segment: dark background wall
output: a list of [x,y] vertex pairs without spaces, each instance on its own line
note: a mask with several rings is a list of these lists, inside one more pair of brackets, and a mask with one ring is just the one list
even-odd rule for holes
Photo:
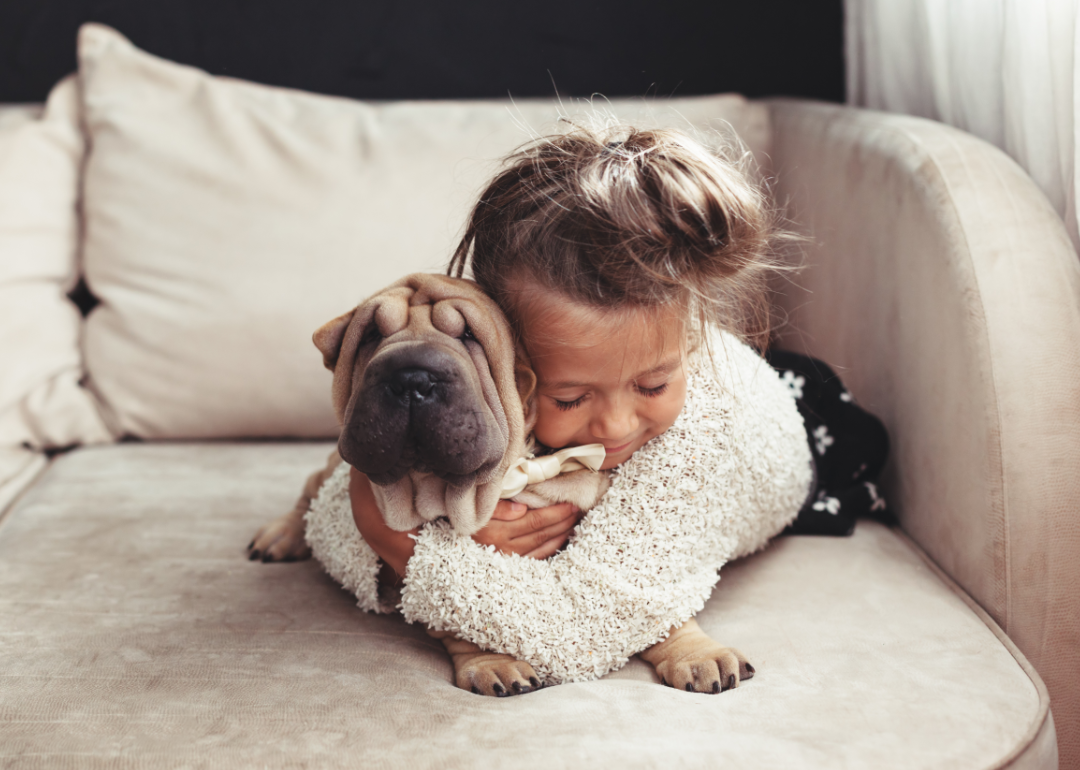
[[224,75],[356,98],[455,98],[551,96],[556,88],[562,95],[683,95],[735,91],[751,96],[788,95],[843,100],[842,0],[621,0],[522,2],[518,0],[475,0],[457,4],[442,0],[0,0],[0,101],[41,101],[53,83],[75,68],[74,46],[77,27],[89,19],[109,24],[152,53]]

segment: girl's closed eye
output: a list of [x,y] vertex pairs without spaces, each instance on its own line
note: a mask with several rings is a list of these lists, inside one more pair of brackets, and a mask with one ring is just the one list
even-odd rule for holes
[[559,410],[568,411],[581,405],[585,399],[585,394],[575,399],[571,400],[562,400],[555,398],[552,399],[555,405]]
[[[638,384],[634,384],[634,389],[641,395],[650,398],[661,396],[669,389],[669,383],[665,382],[655,386],[648,387]],[[574,399],[562,399],[551,397],[557,409],[564,411],[568,411],[578,407],[585,401],[586,395],[584,394]]]
[[635,385],[635,389],[642,395],[648,397],[656,397],[661,395],[667,391],[669,384],[666,382],[659,385],[651,387],[647,387],[640,385]]

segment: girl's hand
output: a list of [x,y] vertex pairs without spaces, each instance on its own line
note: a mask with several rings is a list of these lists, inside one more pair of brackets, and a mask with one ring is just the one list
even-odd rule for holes
[[[494,545],[499,551],[540,559],[553,555],[566,543],[574,526],[580,521],[581,513],[575,506],[564,504],[529,510],[523,504],[500,501],[488,525],[473,535],[475,541],[484,545]],[[393,570],[399,580],[405,575],[407,563],[415,551],[415,541],[410,537],[419,533],[418,528],[403,532],[396,531],[387,526],[379,509],[367,477],[355,469],[351,469],[349,490],[353,517],[361,536],[385,564]]]
[[581,519],[580,509],[568,503],[530,510],[523,504],[502,500],[497,505],[491,521],[482,529],[471,536],[475,541],[484,545],[494,545],[498,551],[539,559],[544,559],[556,553],[567,541],[573,529]]
[[399,580],[404,576],[407,564],[415,549],[415,542],[411,536],[419,532],[418,528],[403,532],[396,531],[387,526],[377,505],[370,483],[365,474],[353,468],[350,472],[350,483],[349,490],[353,517],[357,527],[364,540],[387,566],[395,572]]

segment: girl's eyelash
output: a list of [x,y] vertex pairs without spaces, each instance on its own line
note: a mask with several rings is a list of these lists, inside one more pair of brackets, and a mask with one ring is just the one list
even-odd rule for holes
[[661,395],[668,389],[668,382],[653,388],[645,388],[637,385],[636,388],[640,394],[649,397],[656,397]]
[[[665,383],[656,387],[650,388],[635,386],[635,389],[642,395],[649,398],[661,396],[669,387],[669,383]],[[579,406],[585,398],[585,395],[582,396],[572,401],[565,401],[553,399],[556,408],[562,411],[569,411]]]
[[556,407],[560,410],[564,411],[568,411],[575,408],[581,404],[585,397],[584,395],[572,401],[561,401],[557,399],[553,399]]

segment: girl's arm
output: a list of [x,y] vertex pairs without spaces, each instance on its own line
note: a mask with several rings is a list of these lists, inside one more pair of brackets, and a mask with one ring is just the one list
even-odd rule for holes
[[389,566],[399,577],[404,575],[406,566],[414,551],[415,545],[414,536],[418,534],[419,528],[403,531],[393,530],[385,524],[366,475],[354,468],[350,468],[349,494],[354,521],[363,539],[385,564]]
[[491,651],[508,654],[532,664],[538,676],[549,682],[596,678],[625,663],[629,656],[648,648],[701,609],[718,579],[718,571],[727,560],[757,550],[795,518],[812,480],[810,452],[803,423],[789,390],[751,349],[731,341],[722,383],[706,370],[692,374],[686,406],[673,427],[636,452],[612,479],[612,487],[582,522],[567,549],[546,560],[522,559],[480,548],[468,538],[456,537],[446,522],[433,522],[420,531],[401,595],[401,609],[407,621],[420,621],[436,630],[447,631]]
[[[539,509],[528,509],[523,504],[500,501],[490,523],[471,537],[482,545],[493,545],[499,552],[543,559],[555,554],[566,542],[580,518],[580,511],[569,504],[562,504]],[[400,577],[405,575],[407,563],[414,553],[416,536],[420,528],[402,532],[391,529],[385,524],[366,475],[351,468],[349,490],[354,521],[364,540],[380,558]]]

